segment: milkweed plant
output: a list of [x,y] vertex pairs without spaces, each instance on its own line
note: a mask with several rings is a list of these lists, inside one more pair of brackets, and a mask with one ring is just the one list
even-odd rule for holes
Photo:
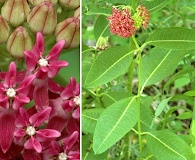
[[82,27],[83,31],[82,60],[82,82],[83,86],[82,95],[82,130],[83,134],[82,139],[83,144],[82,155],[83,160],[99,159],[104,160],[130,160],[190,160],[195,159],[195,98],[195,71],[194,66],[195,54],[195,24],[194,26],[195,4],[193,1],[155,0],[131,0],[121,1],[117,0],[113,1],[100,1],[96,0],[92,2],[84,0],[82,4],[83,9],[83,18]]
[[1,0],[0,3],[0,98],[0,160],[47,160],[51,159],[62,160],[80,160],[80,108],[79,57],[80,13],[80,1],[76,0],[67,1],[63,0]]

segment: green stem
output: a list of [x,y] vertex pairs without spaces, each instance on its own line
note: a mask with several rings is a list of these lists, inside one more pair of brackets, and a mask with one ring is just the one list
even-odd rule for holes
[[138,0],[132,0],[131,6],[135,11],[137,4]]

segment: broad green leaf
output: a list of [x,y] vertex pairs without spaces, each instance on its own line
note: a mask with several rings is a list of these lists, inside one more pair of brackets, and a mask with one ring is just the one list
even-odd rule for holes
[[93,138],[93,135],[91,134],[86,134],[88,135],[83,135],[82,138],[82,160],[102,160],[106,159],[108,152],[105,152],[101,154],[95,155],[93,150],[92,148],[93,140],[92,142]]
[[113,92],[103,93],[102,96],[101,100],[103,103],[105,107],[106,107],[116,102],[116,101],[120,101],[119,100],[127,98],[132,96],[132,94],[128,92],[124,92],[117,91]]
[[192,117],[192,112],[186,112],[182,113],[175,118],[182,119],[191,119]]
[[97,41],[99,37],[102,36],[104,37],[109,35],[110,32],[108,30],[109,24],[108,26],[108,21],[106,16],[100,15],[96,21],[94,27],[94,34]]
[[172,97],[169,97],[169,98],[162,100],[158,106],[155,112],[155,117],[158,117],[162,112],[166,106],[169,101]]
[[111,47],[101,53],[96,59],[90,69],[86,78],[85,85],[86,87],[91,88],[96,87],[109,82],[122,75],[126,72],[133,58],[133,53],[136,51],[130,51],[129,47],[125,46],[114,46],[116,47]]
[[152,1],[143,3],[143,7],[144,6],[148,9],[150,14],[151,14],[161,9],[166,6],[166,5],[168,1],[169,0],[154,0]]
[[150,150],[156,158],[158,160],[194,160],[195,158],[195,157],[192,152],[191,149],[186,142],[177,135],[167,130],[163,130],[161,131],[155,131],[148,133],[146,137],[147,143],[147,145]]
[[142,74],[142,91],[144,87],[155,83],[167,77],[171,74],[173,73],[173,71],[177,68],[179,60],[186,54],[184,51],[180,51],[165,49],[156,47],[152,49],[143,57]]
[[171,28],[166,28],[157,30],[152,34],[149,36],[146,42],[146,44],[153,45],[159,47],[171,49],[182,50],[186,50],[195,49],[195,29],[191,29],[175,27],[169,27]]
[[117,142],[118,141],[127,133],[132,129],[137,122],[139,113],[138,106],[136,98],[136,96],[133,97],[124,99],[112,104],[112,105],[105,109],[99,118],[97,123],[96,126],[94,134],[94,141],[93,148],[95,153],[98,154],[102,153]]
[[94,133],[95,127],[98,119],[100,115],[104,109],[86,109],[82,111],[82,131],[88,133]]
[[192,90],[185,92],[184,95],[191,96],[193,96],[194,98],[195,94],[195,90]]

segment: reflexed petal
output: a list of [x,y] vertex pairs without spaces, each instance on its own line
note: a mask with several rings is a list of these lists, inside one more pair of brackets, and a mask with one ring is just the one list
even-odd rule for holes
[[13,105],[12,106],[14,110],[18,110],[21,106],[28,103],[29,101],[30,103],[30,100],[27,96],[23,95],[19,95],[15,97],[14,100]]
[[43,130],[39,130],[35,133],[40,137],[38,138],[56,138],[61,136],[61,133],[56,130],[50,129],[41,129]]
[[42,151],[42,147],[40,143],[36,138],[32,137],[26,141],[24,145],[25,148],[28,149],[33,149],[39,153],[43,152]]
[[4,85],[6,88],[11,88],[15,87],[16,79],[16,64],[13,62],[11,62],[9,66],[9,69],[5,78]]
[[19,109],[19,114],[16,119],[15,122],[16,127],[24,127],[28,125],[29,123],[29,116],[26,109],[25,109],[21,107]]
[[46,153],[48,155],[58,155],[60,152],[60,148],[58,142],[54,141],[51,141],[49,147],[43,152]]
[[50,80],[49,78],[48,83],[49,90],[55,93],[61,93],[63,91],[63,87],[61,86],[57,83],[51,79]]
[[65,44],[65,40],[61,40],[55,44],[51,50],[47,57],[47,60],[48,58],[50,62],[57,61],[58,57],[59,57],[60,53],[63,48]]
[[15,127],[15,113],[13,111],[9,110],[7,111],[6,111],[2,113],[1,112],[0,121],[0,146],[3,152],[6,153],[10,147],[12,143]]
[[54,129],[60,132],[64,129],[67,123],[67,119],[63,118],[65,117],[61,117],[58,115],[53,117],[52,117],[47,125],[47,128],[50,129]]
[[70,151],[68,155],[68,159],[73,160],[80,160],[80,152],[78,151]]
[[65,112],[67,113],[71,111],[73,108],[74,110],[75,104],[73,101],[74,100],[67,100],[65,101],[61,104],[61,105]]
[[46,67],[40,66],[37,72],[36,71],[36,76],[38,79],[42,79],[43,80],[47,78],[48,67]]
[[68,66],[68,62],[64,61],[55,61],[57,62],[53,62],[49,64],[48,76],[49,78],[53,78],[58,72],[62,67]]
[[35,114],[29,118],[30,123],[35,126],[39,126],[42,125],[43,122],[48,119],[49,116],[51,111],[51,107],[47,107],[47,108]]
[[38,59],[37,58],[31,51],[24,51],[25,58],[27,69],[28,70],[32,72],[35,68],[37,64]]
[[22,129],[18,130],[17,129],[14,133],[14,136],[17,137],[21,137],[21,138],[25,136],[26,135],[26,131]]
[[42,160],[40,155],[35,151],[33,150],[29,150],[25,149],[22,155],[24,159],[25,160]]
[[80,84],[77,84],[75,88],[75,95],[80,95]]
[[71,134],[75,131],[79,131],[80,125],[80,121],[76,120],[78,119],[70,118],[67,124],[67,130],[68,134]]
[[77,119],[80,118],[80,107],[79,107],[75,109],[72,114],[73,118]]
[[75,89],[76,85],[76,80],[72,77],[71,76],[70,82],[65,88],[61,94],[62,98],[65,99],[69,99],[69,98],[74,96],[74,93],[73,93]]

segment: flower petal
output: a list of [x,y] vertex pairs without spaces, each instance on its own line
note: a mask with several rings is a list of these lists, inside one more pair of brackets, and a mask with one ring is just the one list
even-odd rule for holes
[[14,112],[10,110],[6,110],[5,112],[1,113],[0,120],[0,146],[3,152],[6,153],[10,147],[12,143],[15,127],[15,114]]
[[44,129],[36,131],[37,136],[42,139],[42,138],[46,138],[46,140],[49,138],[56,138],[61,136],[61,133],[56,130],[50,129]]
[[53,78],[58,72],[62,67],[68,66],[68,62],[64,61],[56,61],[49,64],[48,76],[49,78]]
[[74,96],[74,91],[76,87],[76,82],[75,78],[71,77],[70,80],[69,84],[67,85],[61,94],[62,98],[65,99],[69,99],[69,98]]
[[49,116],[51,111],[51,107],[47,107],[47,108],[33,115],[29,118],[30,123],[35,126],[39,126],[42,125],[43,122],[48,119]]
[[54,129],[60,132],[65,128],[67,123],[67,119],[63,118],[65,117],[59,117],[61,116],[57,115],[55,116],[50,119],[48,125],[47,123],[47,128],[50,129]]
[[22,155],[24,159],[25,160],[42,160],[40,155],[35,151],[33,150],[29,150],[25,149]]
[[70,151],[68,154],[68,159],[71,160],[80,160],[80,152],[78,151]]
[[11,88],[15,87],[16,79],[16,64],[13,62],[11,62],[9,66],[8,72],[5,78],[4,82],[4,86],[7,88]]
[[73,118],[78,119],[80,118],[80,107],[79,107],[75,109],[72,114]]
[[38,32],[36,36],[36,42],[32,50],[32,51],[35,55],[38,59],[43,53],[44,51],[44,38],[42,34],[43,33]]
[[31,72],[34,70],[37,64],[38,59],[37,58],[31,51],[24,51],[26,66],[27,66],[27,70]]
[[19,113],[15,121],[16,128],[17,127],[24,127],[28,125],[29,123],[29,116],[27,110],[21,107],[19,109]]
[[25,130],[21,129],[18,129],[20,130],[16,130],[14,133],[15,138],[16,137],[20,137],[21,138],[25,136],[26,134]]
[[13,105],[12,106],[14,110],[18,110],[21,106],[28,103],[29,101],[30,103],[30,100],[27,96],[23,95],[19,95],[15,97],[14,100]]
[[17,93],[20,94],[27,95],[29,93],[30,87],[30,86],[34,80],[36,76],[35,75],[31,75],[29,76],[22,81],[19,85],[17,89]]
[[47,58],[50,62],[57,61],[58,58],[60,53],[63,48],[65,44],[65,40],[61,40],[55,44],[48,55]]
[[42,147],[40,143],[36,138],[32,137],[26,141],[24,145],[25,148],[28,149],[33,149],[39,153],[43,152],[42,151]]

